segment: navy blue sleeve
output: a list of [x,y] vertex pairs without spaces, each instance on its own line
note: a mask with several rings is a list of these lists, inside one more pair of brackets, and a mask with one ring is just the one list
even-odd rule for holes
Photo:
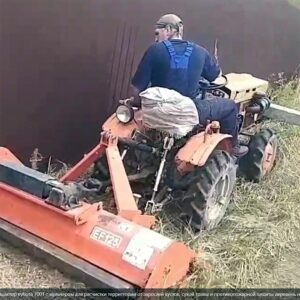
[[154,47],[150,46],[144,54],[142,59],[139,64],[131,82],[134,87],[141,91],[145,90],[148,86],[151,80],[152,67],[153,57],[153,51]]
[[210,55],[208,51],[205,51],[205,61],[202,76],[207,80],[211,82],[215,80],[217,78],[221,71],[221,69],[220,67],[214,58]]

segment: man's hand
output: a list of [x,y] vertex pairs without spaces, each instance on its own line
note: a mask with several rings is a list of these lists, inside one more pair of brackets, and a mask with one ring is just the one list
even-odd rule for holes
[[134,99],[134,97],[131,97],[126,99],[120,100],[119,99],[119,103],[123,105],[131,105],[133,103]]
[[[219,44],[218,39],[215,40],[214,49],[214,56],[216,60],[217,64],[219,64],[218,57]],[[222,70],[220,67],[220,72],[218,76],[219,77],[221,77],[223,73],[222,74]]]
[[214,56],[215,58],[217,63],[219,63],[218,60],[218,41],[216,38],[214,45]]

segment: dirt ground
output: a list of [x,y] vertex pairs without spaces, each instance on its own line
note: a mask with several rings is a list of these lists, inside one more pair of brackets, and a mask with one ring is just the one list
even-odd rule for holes
[[58,288],[83,288],[84,285],[64,276],[59,272],[43,263],[42,261],[34,259],[25,254],[19,249],[14,248],[8,244],[0,240],[0,288],[49,288],[53,287]]

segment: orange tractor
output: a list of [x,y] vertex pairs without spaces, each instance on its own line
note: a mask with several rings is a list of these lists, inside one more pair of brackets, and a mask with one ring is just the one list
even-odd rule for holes
[[[217,226],[226,212],[235,183],[238,174],[248,180],[258,182],[271,171],[275,163],[277,148],[277,138],[271,129],[262,129],[263,112],[270,107],[270,101],[266,94],[268,86],[268,82],[246,74],[232,74],[222,77],[226,80],[222,83],[212,83],[201,87],[203,97],[223,97],[235,102],[239,109],[240,132],[239,137],[240,143],[249,146],[249,151],[247,155],[239,159],[232,157],[231,136],[220,132],[219,123],[213,120],[205,127],[198,125],[184,136],[177,139],[173,136],[156,128],[150,128],[143,123],[143,109],[137,110],[129,106],[121,105],[117,108],[116,113],[107,120],[103,126],[103,130],[117,137],[119,148],[129,181],[138,199],[139,208],[145,213],[150,214],[161,211],[162,207],[177,203],[180,208],[180,216],[197,229],[211,229]],[[106,157],[102,156],[95,164],[94,171],[90,184],[98,188],[100,193],[105,192],[111,183]],[[138,183],[142,183],[141,190]]]
[[[197,229],[212,229],[219,224],[226,211],[236,179],[237,169],[246,179],[259,181],[271,170],[275,163],[277,144],[276,136],[270,129],[261,129],[261,123],[264,110],[269,107],[270,102],[265,93],[269,83],[246,74],[228,74],[224,84],[212,84],[203,88],[209,94],[231,98],[227,101],[236,101],[240,111],[240,140],[249,146],[249,153],[238,161],[231,156],[231,136],[220,133],[219,123],[212,120],[206,127],[195,126],[180,138],[160,129],[145,127],[143,109],[136,110],[128,106],[120,105],[112,116],[104,123],[100,142],[61,178],[56,178],[24,166],[7,148],[0,148],[0,236],[12,243],[28,248],[30,252],[48,258],[49,263],[75,276],[92,287],[124,288],[128,289],[165,288],[179,284],[186,276],[192,263],[196,257],[196,253],[183,244],[161,235],[151,229],[155,222],[155,213],[178,203],[181,211],[179,215]],[[98,198],[111,189],[113,190],[115,206],[111,210],[105,202]]]

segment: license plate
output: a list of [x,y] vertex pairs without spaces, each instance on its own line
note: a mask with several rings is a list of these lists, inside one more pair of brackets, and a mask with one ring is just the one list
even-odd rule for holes
[[122,240],[122,238],[116,235],[101,228],[96,226],[97,227],[94,227],[92,232],[90,236],[90,238],[107,246],[111,248],[117,248],[119,247]]

